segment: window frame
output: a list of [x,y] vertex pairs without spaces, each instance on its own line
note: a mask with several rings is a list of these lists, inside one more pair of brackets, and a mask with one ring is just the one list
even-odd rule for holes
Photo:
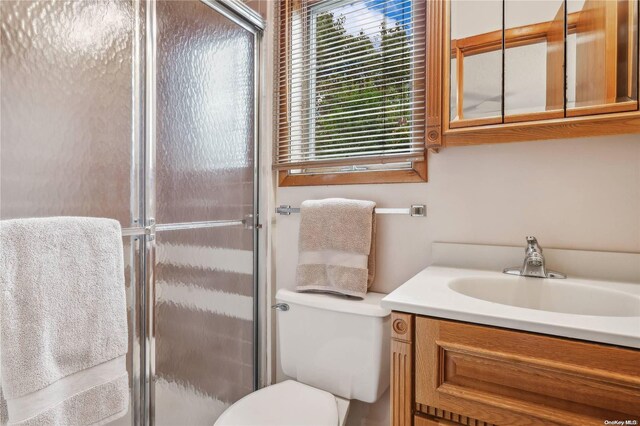
[[[416,7],[420,8],[417,13],[425,13],[425,34],[427,50],[425,57],[426,68],[424,85],[428,88],[434,88],[427,83],[434,80],[438,81],[437,88],[426,95],[425,104],[426,111],[425,118],[425,160],[411,162],[411,167],[404,169],[398,169],[326,173],[293,173],[289,170],[278,170],[278,186],[303,186],[326,185],[403,183],[425,183],[428,178],[428,170],[427,159],[429,149],[437,149],[440,144],[440,114],[441,84],[438,80],[442,74],[442,64],[440,52],[432,46],[442,46],[442,13],[444,0],[433,0],[428,2],[415,2]],[[290,41],[287,36],[288,32],[286,16],[293,10],[302,6],[302,0],[280,0],[284,5],[281,9],[279,27],[279,53],[288,55]],[[290,95],[286,85],[281,79],[278,87],[282,98],[288,99]],[[317,6],[322,0],[308,0],[308,7]],[[280,99],[277,116],[282,112],[283,105]],[[310,136],[313,129],[308,129]]]

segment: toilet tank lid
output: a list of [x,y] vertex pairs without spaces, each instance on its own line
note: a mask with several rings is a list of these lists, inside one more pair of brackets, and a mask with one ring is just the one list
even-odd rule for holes
[[380,301],[387,295],[379,293],[368,292],[362,300],[336,295],[321,293],[306,293],[298,292],[286,289],[280,289],[276,295],[276,301],[295,304],[333,311],[373,317],[385,317],[390,315],[391,311],[380,306]]

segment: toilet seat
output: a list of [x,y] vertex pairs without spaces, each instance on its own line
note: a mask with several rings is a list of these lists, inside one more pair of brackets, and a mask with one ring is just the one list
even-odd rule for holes
[[235,403],[224,412],[216,422],[215,426],[337,426],[340,420],[336,398],[328,392],[291,380],[283,382],[261,389],[246,396]]

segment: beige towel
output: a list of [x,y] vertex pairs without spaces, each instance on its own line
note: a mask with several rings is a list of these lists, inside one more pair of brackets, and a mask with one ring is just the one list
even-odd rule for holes
[[0,284],[1,332],[0,359],[2,392],[6,402],[3,417],[8,415],[8,425],[93,425],[102,424],[126,414],[130,402],[126,358],[128,342],[122,237],[119,223],[111,219],[60,217],[53,218],[9,220],[0,222]]
[[371,201],[354,200],[334,198],[321,200],[309,200],[302,203],[299,244],[299,256],[297,270],[297,291],[314,291],[334,293],[363,298],[374,279],[375,271],[375,203]]

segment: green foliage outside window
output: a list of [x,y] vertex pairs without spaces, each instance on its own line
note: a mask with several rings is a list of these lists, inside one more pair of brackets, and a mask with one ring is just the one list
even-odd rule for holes
[[397,144],[410,142],[411,108],[411,40],[404,27],[398,24],[389,29],[382,21],[374,40],[361,31],[358,35],[349,34],[345,29],[345,17],[326,12],[316,15],[315,60],[315,108],[315,155],[319,155],[336,144],[351,143],[344,147],[356,149],[343,151],[345,155],[360,155],[373,145],[383,145],[390,148]]

